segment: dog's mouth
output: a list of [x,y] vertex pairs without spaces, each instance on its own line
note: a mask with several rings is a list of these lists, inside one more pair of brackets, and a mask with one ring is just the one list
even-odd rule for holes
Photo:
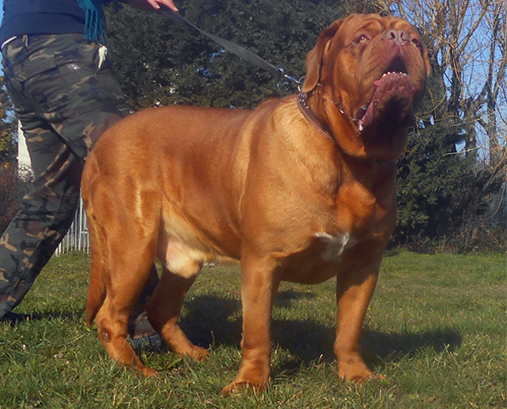
[[358,110],[354,117],[360,131],[362,132],[366,129],[381,122],[395,123],[401,126],[408,126],[414,121],[414,108],[413,106],[416,90],[403,61],[400,57],[395,57],[391,63],[380,78],[374,82],[374,91],[372,99]]

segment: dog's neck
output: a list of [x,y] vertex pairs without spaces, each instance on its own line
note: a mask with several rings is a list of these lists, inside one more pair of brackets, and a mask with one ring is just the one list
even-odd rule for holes
[[[340,159],[336,161],[337,167],[340,174],[339,180],[341,185],[349,176],[354,180],[361,179],[365,174],[376,184],[379,179],[391,178],[395,176],[396,168],[395,161],[387,161],[369,158],[359,158],[349,155],[343,151],[330,129],[315,113],[309,103],[308,99],[311,94],[301,92],[297,96],[297,104],[300,111],[309,124],[322,135],[333,141],[336,147],[335,153]],[[349,118],[342,112],[345,120]],[[365,187],[369,184],[365,182]],[[336,109],[336,104],[333,104]]]
[[317,116],[313,111],[308,104],[308,94],[301,92],[297,96],[297,104],[300,111],[308,122],[315,128],[323,135],[331,139],[337,145],[337,141],[322,123]]
[[[297,104],[300,111],[308,122],[323,135],[332,140],[336,145],[339,148],[338,142],[334,134],[328,125],[323,122],[317,115],[310,105],[309,98],[313,96],[317,96],[322,99],[330,103],[333,108],[337,110],[342,117],[352,129],[354,124],[355,120],[348,115],[340,105],[339,103],[335,102],[327,90],[319,83],[315,89],[307,93],[301,91],[297,96]],[[351,132],[356,132],[357,130],[353,128]]]

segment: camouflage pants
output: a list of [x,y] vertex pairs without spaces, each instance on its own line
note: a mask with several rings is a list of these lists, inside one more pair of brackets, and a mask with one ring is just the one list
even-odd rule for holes
[[107,127],[129,114],[129,109],[119,85],[114,76],[104,47],[95,43],[89,43],[79,34],[20,36],[2,48],[5,85],[25,135],[34,173],[33,189],[23,198],[21,209],[4,232],[0,240],[0,319],[20,302],[69,229],[79,200],[81,174],[85,158],[96,140]]

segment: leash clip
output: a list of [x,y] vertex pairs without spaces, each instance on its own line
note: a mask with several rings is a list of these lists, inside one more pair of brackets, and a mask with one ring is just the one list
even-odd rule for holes
[[295,78],[286,74],[284,69],[280,67],[277,67],[280,72],[282,73],[283,77],[284,77],[298,85],[298,89],[300,92],[301,85],[302,87],[302,82],[301,82]]

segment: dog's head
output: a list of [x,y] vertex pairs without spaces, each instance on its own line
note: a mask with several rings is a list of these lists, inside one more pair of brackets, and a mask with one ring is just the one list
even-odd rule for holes
[[407,129],[414,121],[414,113],[423,96],[430,67],[427,52],[418,31],[404,19],[392,17],[382,17],[372,14],[354,15],[334,23],[320,35],[316,46],[308,54],[306,61],[307,74],[302,91],[318,98],[320,116],[332,132],[338,143],[347,154],[359,157],[392,160],[402,153],[406,143]]

